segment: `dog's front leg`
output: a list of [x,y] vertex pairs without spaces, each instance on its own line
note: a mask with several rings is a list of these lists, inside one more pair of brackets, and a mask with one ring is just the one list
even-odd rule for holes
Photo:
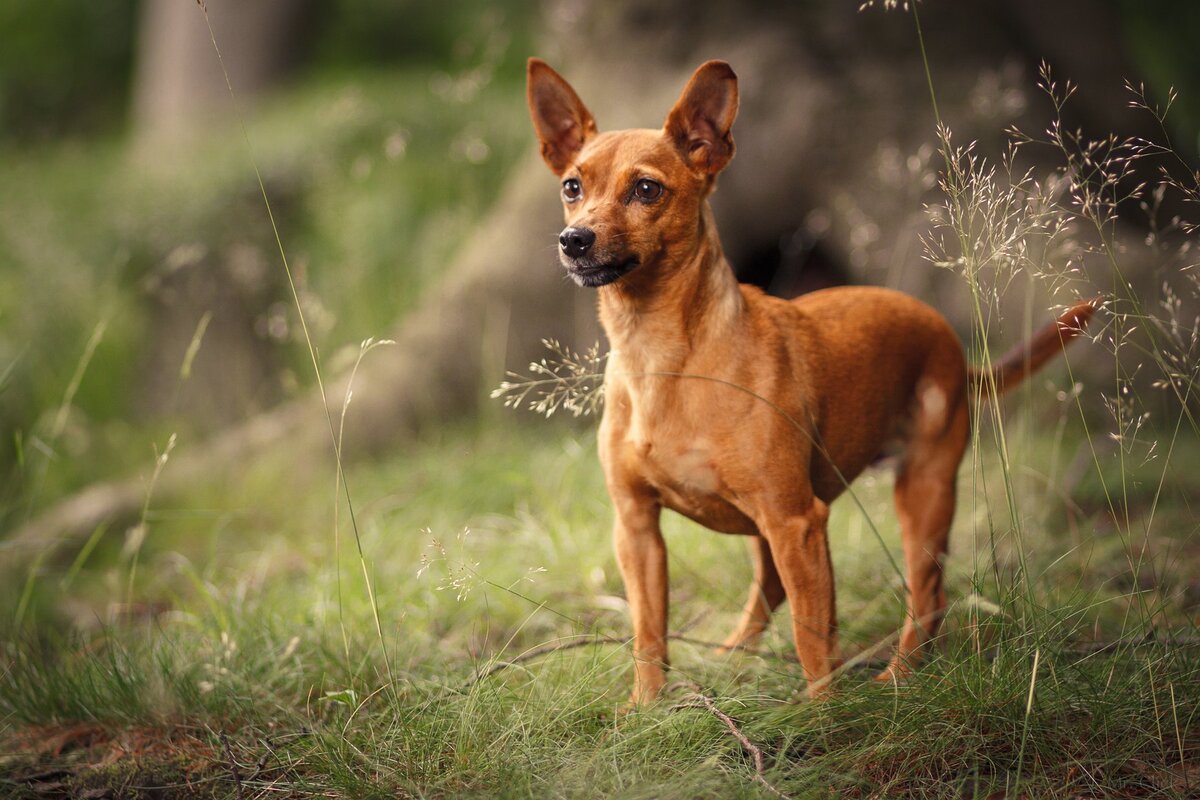
[[635,679],[630,702],[636,706],[655,700],[665,683],[665,669],[668,665],[667,634],[668,600],[668,572],[666,547],[659,527],[660,505],[642,492],[613,490],[615,511],[614,544],[631,611],[634,633]]
[[833,574],[827,539],[828,506],[814,497],[804,513],[792,513],[761,521],[760,528],[767,540],[790,605],[796,650],[808,683],[807,692],[810,697],[819,696],[827,690],[830,672],[838,662],[837,625]]

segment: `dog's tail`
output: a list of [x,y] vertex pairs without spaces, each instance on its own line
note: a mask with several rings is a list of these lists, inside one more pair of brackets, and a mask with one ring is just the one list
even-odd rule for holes
[[993,390],[998,397],[1010,390],[1062,351],[1071,340],[1083,333],[1089,319],[1100,305],[1103,298],[1097,297],[1073,305],[1053,322],[1038,330],[1031,339],[1015,347],[996,361],[990,372],[971,368],[969,375],[972,392],[982,389],[984,396],[990,396]]

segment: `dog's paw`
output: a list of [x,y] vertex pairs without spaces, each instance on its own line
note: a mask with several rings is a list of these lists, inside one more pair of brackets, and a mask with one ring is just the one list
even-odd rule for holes
[[898,684],[904,682],[911,672],[907,667],[893,663],[887,666],[880,672],[874,676],[873,680],[878,683],[889,684]]
[[739,651],[753,650],[758,644],[762,636],[763,630],[747,630],[739,629],[733,633],[721,644],[713,649],[714,654],[720,656],[726,656]]

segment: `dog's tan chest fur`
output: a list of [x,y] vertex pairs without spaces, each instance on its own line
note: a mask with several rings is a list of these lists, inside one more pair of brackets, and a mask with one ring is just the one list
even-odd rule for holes
[[[639,391],[620,379],[610,386],[600,436],[602,458],[611,470],[635,476],[665,506],[705,526],[721,532],[737,534],[755,534],[755,524],[732,502],[737,493],[719,466],[727,461],[719,440],[729,435],[721,421],[708,414],[689,415],[686,410],[693,404],[679,402],[680,379],[663,384],[662,379],[638,379],[646,388]],[[692,397],[705,394],[703,386]]]

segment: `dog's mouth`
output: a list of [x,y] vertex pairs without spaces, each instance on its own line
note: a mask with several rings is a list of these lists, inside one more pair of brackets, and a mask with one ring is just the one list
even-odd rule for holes
[[629,256],[599,263],[594,258],[564,259],[564,265],[570,277],[581,287],[594,288],[610,284],[634,269],[641,262],[637,256]]

